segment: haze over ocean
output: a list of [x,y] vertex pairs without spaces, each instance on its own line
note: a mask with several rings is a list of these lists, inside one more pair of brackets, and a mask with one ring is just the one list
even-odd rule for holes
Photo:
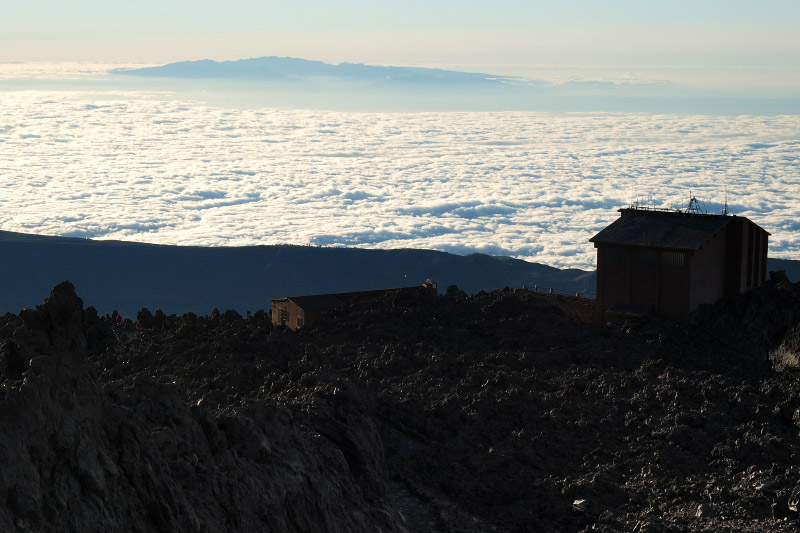
[[[381,248],[427,248],[459,253],[481,252],[511,256],[560,267],[594,268],[594,251],[587,239],[618,216],[615,210],[637,199],[663,207],[683,207],[691,194],[706,202],[709,212],[719,212],[727,187],[730,212],[750,217],[771,233],[770,256],[800,260],[800,172],[800,122],[796,115],[748,116],[631,113],[450,112],[379,113],[224,107],[154,91],[63,89],[44,85],[38,90],[4,90],[0,99],[0,230],[181,245],[245,245],[282,243]],[[85,65],[63,69],[89,77],[108,67]]]

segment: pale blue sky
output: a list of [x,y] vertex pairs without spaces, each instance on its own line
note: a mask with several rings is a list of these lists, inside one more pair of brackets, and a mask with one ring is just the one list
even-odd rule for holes
[[[157,63],[206,58],[221,60],[273,55],[299,57],[335,63],[346,61],[379,64],[439,66],[504,74],[531,75],[547,66],[571,66],[562,76],[615,67],[646,69],[653,67],[673,69],[648,73],[653,78],[728,80],[779,86],[789,91],[800,86],[800,0],[726,0],[614,1],[578,0],[553,2],[513,0],[479,1],[414,0],[393,4],[359,0],[328,2],[314,0],[301,2],[241,0],[125,0],[3,0],[0,22],[0,61],[84,61]],[[740,76],[735,67],[765,68],[768,74]],[[725,72],[709,70],[705,67],[734,68]]]
[[0,60],[70,60],[159,62],[201,58],[230,59],[266,55],[286,55],[334,61],[358,61],[383,63],[592,64],[682,65],[688,64],[797,66],[800,61],[800,3],[796,0],[726,1],[546,1],[408,1],[392,5],[373,1],[305,2],[238,0],[140,0],[136,2],[112,0],[4,0],[0,20]]

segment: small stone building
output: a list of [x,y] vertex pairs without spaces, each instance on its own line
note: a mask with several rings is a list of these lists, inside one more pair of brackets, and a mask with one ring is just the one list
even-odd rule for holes
[[667,318],[687,314],[703,303],[713,303],[724,296],[737,294],[762,285],[766,278],[767,245],[769,233],[745,217],[714,215],[632,208],[620,209],[621,217],[590,239],[597,250],[597,317],[602,323],[617,316],[649,314]]
[[429,294],[436,297],[438,291],[437,284],[429,280],[419,286],[362,291],[275,298],[271,299],[272,309],[272,323],[276,326],[283,325],[293,330],[313,323],[326,310],[341,307],[347,303],[355,300],[381,296],[391,293],[416,294]]

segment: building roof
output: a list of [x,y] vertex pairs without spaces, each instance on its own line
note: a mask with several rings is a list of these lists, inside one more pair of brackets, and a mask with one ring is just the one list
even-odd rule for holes
[[343,302],[331,294],[322,294],[318,295],[298,296],[271,299],[273,302],[280,301],[290,301],[299,307],[305,310],[322,310],[341,306]]
[[320,310],[342,306],[346,302],[350,301],[355,298],[374,297],[396,292],[411,292],[428,291],[433,290],[435,295],[437,284],[430,280],[418,286],[404,287],[347,292],[273,298],[270,301],[274,303],[290,301],[305,310]]
[[633,246],[641,246],[682,250],[696,250],[701,248],[713,237],[734,220],[748,220],[741,217],[649,210],[628,208],[619,210],[621,217],[591,238],[590,242],[605,244],[615,244]]

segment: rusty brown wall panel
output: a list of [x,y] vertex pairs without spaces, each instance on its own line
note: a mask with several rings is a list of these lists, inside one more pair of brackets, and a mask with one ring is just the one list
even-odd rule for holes
[[296,322],[298,314],[298,307],[293,303],[289,303],[288,307],[289,311],[289,316],[286,326],[293,330],[297,329],[296,328]]
[[632,248],[630,252],[629,303],[644,306],[652,313],[655,309],[657,297],[659,257],[658,251],[648,248]]
[[630,272],[630,284],[629,295],[630,293],[629,303],[647,306],[652,313],[655,309],[657,278],[657,272],[653,270],[648,270],[632,268]]
[[754,249],[754,235],[753,229],[750,224],[745,224],[745,253],[746,257],[745,278],[745,285],[744,290],[752,289],[754,256],[755,258]]
[[604,312],[618,303],[630,303],[629,295],[630,277],[630,272],[628,268],[620,268],[606,267],[604,283]]
[[742,230],[741,245],[741,262],[740,279],[738,293],[742,293],[748,289],[748,255],[749,233],[750,227],[743,220],[740,223]]
[[726,228],[725,274],[725,284],[724,291],[725,295],[735,295],[740,293],[742,288],[742,250],[743,240],[742,231],[743,221],[737,220],[732,220]]
[[761,278],[758,284],[759,288],[767,279],[767,255],[769,248],[769,236],[765,230],[764,235],[764,243],[761,249]]
[[296,313],[296,306],[288,301],[283,302],[273,302],[272,307],[272,319],[273,325],[277,326],[281,325],[281,310],[286,311],[288,315],[286,322],[286,325],[291,328],[293,317]]
[[673,272],[667,271],[661,273],[659,283],[659,304],[658,315],[664,317],[676,317],[686,314],[689,310],[689,278],[687,272],[675,271]]
[[700,303],[714,303],[725,295],[725,289],[726,275],[725,277],[727,240],[726,229],[715,236],[700,249],[695,251],[692,257],[691,264],[690,294],[689,311],[695,310]]
[[603,263],[604,255],[604,251],[605,247],[594,244],[597,251],[597,260],[596,264],[597,268],[596,275],[596,296],[595,319],[600,323],[605,323],[605,291],[604,287],[605,279],[605,270],[599,266]]
[[752,231],[754,244],[753,247],[753,274],[751,282],[751,287],[755,288],[761,286],[762,274],[762,245],[764,238],[763,231],[753,225]]

